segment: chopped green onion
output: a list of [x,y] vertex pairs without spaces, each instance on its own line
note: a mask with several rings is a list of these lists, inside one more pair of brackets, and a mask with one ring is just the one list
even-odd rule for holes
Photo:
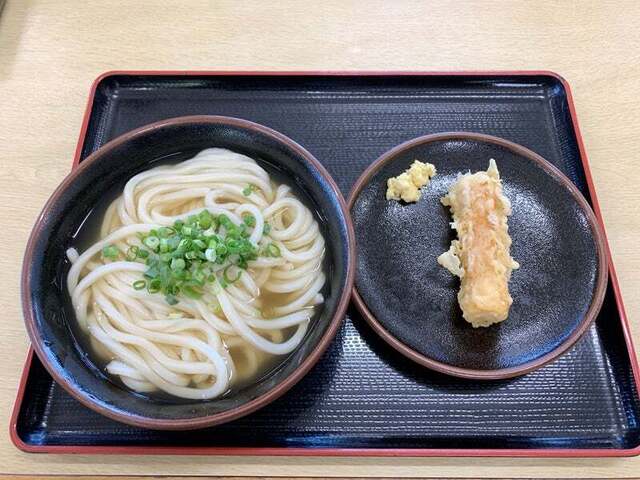
[[171,269],[174,270],[183,270],[186,266],[186,261],[180,258],[175,258],[171,260]]
[[159,272],[157,268],[155,266],[151,266],[150,268],[145,271],[144,276],[145,276],[152,279],[157,277],[159,276]]
[[268,235],[269,234],[271,230],[271,225],[265,221],[263,229],[263,233],[264,235]]
[[237,276],[235,278],[231,279],[229,278],[227,273],[232,266],[233,265],[228,265],[223,271],[223,277],[224,281],[228,284],[231,284],[235,282],[240,279],[242,272],[240,271],[237,272]]
[[177,249],[181,241],[180,237],[176,235],[173,235],[167,239],[167,244],[170,250],[174,250]]
[[246,258],[241,255],[237,263],[237,266],[242,269],[246,270],[248,267],[248,263]]
[[149,293],[156,293],[160,291],[162,285],[161,284],[161,280],[156,278],[152,280],[151,280],[148,285],[148,289]]
[[159,247],[160,242],[159,238],[155,236],[147,236],[143,241],[144,245],[151,249],[151,250],[155,250]]
[[130,261],[131,261],[135,260],[138,256],[138,251],[139,251],[138,247],[134,245],[129,247],[126,253],[126,259]]
[[216,258],[216,253],[215,248],[209,248],[205,250],[205,256],[206,260],[210,262],[214,262]]
[[160,227],[162,228],[158,229],[158,236],[161,238],[167,238],[174,233],[173,229],[168,227]]
[[251,184],[244,188],[242,192],[244,196],[250,196],[254,189],[254,186]]
[[226,228],[233,226],[233,222],[224,214],[220,214],[218,218],[218,221],[220,225]]
[[[255,215],[245,214],[240,225],[236,225],[226,214],[214,215],[208,210],[204,209],[196,215],[191,215],[185,220],[176,221],[173,225],[150,230],[148,234],[141,234],[140,239],[148,250],[134,246],[129,248],[126,255],[128,260],[143,259],[147,267],[144,273],[144,279],[134,282],[137,289],[146,288],[149,293],[163,293],[168,304],[175,305],[181,295],[190,298],[200,298],[204,292],[203,288],[218,290],[221,286],[225,288],[240,279],[243,270],[248,268],[249,261],[257,259],[259,254],[271,256],[279,256],[280,252],[277,246],[268,247],[261,252],[249,240],[251,227],[255,227],[257,221]],[[119,252],[116,247],[110,248],[105,247],[105,253],[117,258]],[[214,266],[220,265],[224,269],[219,279],[214,272]],[[230,275],[230,267],[235,267],[239,270],[234,275]]]
[[197,283],[199,286],[203,286],[205,282],[207,275],[201,270],[197,270],[193,273],[192,278],[193,276],[193,281]]
[[209,229],[213,222],[213,218],[211,214],[208,210],[203,210],[198,216],[198,220],[199,226],[203,229]]
[[113,245],[106,245],[102,250],[102,256],[105,258],[113,259],[117,259],[119,251],[117,247]]
[[249,215],[244,216],[243,221],[246,226],[250,227],[254,227],[256,223],[256,219],[253,215],[249,214]]
[[174,305],[178,303],[178,301],[174,294],[167,294],[165,297],[166,302],[170,305]]
[[274,243],[270,243],[266,246],[265,251],[265,256],[270,257],[280,257],[281,255],[281,251],[279,247],[275,244]]
[[241,250],[241,245],[242,247],[241,241],[234,239],[231,239],[227,240],[226,245],[228,252],[233,254],[235,253],[239,253]]

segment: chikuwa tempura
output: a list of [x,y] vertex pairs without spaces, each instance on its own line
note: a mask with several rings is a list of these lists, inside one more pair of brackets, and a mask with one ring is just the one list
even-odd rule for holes
[[495,161],[491,158],[488,170],[470,174],[461,175],[441,200],[444,205],[449,207],[454,221],[450,224],[457,232],[458,239],[452,242],[449,250],[438,257],[438,263],[448,269],[451,273],[460,277],[461,283],[458,299],[464,318],[475,327],[485,327],[507,319],[512,301],[508,287],[512,270],[518,268],[518,264],[510,255],[511,239],[508,232],[507,218],[511,215],[511,204],[503,193],[500,177]]

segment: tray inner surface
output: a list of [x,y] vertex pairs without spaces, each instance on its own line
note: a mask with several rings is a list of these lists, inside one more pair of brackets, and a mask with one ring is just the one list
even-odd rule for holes
[[[377,338],[352,307],[345,324],[320,362],[292,391],[263,410],[230,424],[195,432],[157,432],[121,425],[82,407],[55,384],[35,357],[32,365],[17,426],[19,436],[28,445],[141,445],[266,447],[421,448],[632,448],[640,444],[640,407],[613,293],[610,285],[598,322],[570,352],[548,366],[515,380],[477,383],[443,376],[410,363]],[[98,85],[82,154],[82,159],[114,136],[159,119],[195,114],[219,114],[249,119],[283,132],[311,151],[331,172],[345,196],[364,168],[393,145],[420,135],[446,131],[475,131],[503,137],[533,149],[562,170],[589,198],[563,85],[551,76],[458,77],[382,76],[366,77],[278,76],[115,76],[108,77]]]

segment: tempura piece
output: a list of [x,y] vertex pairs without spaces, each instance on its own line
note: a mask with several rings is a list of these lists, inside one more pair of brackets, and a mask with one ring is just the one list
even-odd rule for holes
[[511,238],[508,233],[507,217],[511,215],[511,206],[509,200],[503,195],[500,177],[495,161],[491,158],[488,170],[470,174],[461,175],[441,200],[444,206],[449,206],[453,217],[452,228],[457,230],[458,240],[453,241],[449,250],[438,257],[438,263],[461,278],[461,287],[457,297],[465,319],[475,327],[485,327],[503,321],[507,318],[512,301],[508,288],[508,284],[512,270],[520,266],[510,255]]
[[396,177],[389,178],[387,181],[387,187],[386,196],[387,200],[402,200],[408,203],[417,202],[421,197],[420,187],[428,186],[431,178],[436,174],[435,166],[429,163],[425,163],[415,160],[409,169]]

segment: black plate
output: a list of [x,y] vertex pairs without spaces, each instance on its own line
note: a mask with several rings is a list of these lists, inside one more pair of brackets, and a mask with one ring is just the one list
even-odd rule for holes
[[[545,160],[521,146],[487,135],[453,133],[430,135],[409,141],[384,154],[359,179],[349,197],[358,246],[357,303],[366,319],[397,350],[424,365],[452,375],[481,379],[509,378],[538,368],[567,350],[587,329],[599,311],[603,299],[607,276],[604,240],[593,211],[571,182]],[[506,321],[486,328],[474,328],[464,320],[457,301],[459,280],[437,263],[437,257],[448,249],[455,232],[450,228],[451,212],[440,201],[461,173],[487,170],[491,158],[495,159],[500,172],[505,195],[511,200],[513,214],[509,219],[509,231],[513,241],[511,254],[522,266],[513,272],[509,288],[514,301]],[[409,204],[386,200],[387,179],[406,171],[415,159],[434,164],[438,172],[417,202]]]
[[[597,322],[567,354],[539,370],[512,380],[476,382],[446,376],[417,366],[388,346],[376,335],[353,307],[329,350],[311,372],[286,395],[257,413],[223,426],[189,433],[152,431],[124,426],[82,407],[53,381],[35,358],[26,376],[25,395],[16,407],[15,437],[23,448],[50,452],[57,446],[66,446],[70,452],[82,452],[84,446],[149,446],[173,446],[187,453],[190,447],[227,446],[255,448],[276,447],[315,449],[364,448],[373,455],[385,448],[410,448],[415,455],[425,454],[422,449],[489,449],[542,449],[558,454],[576,454],[575,449],[603,449],[619,455],[640,445],[640,403],[611,279]],[[391,75],[355,76],[153,75],[109,75],[98,84],[81,150],[81,159],[118,134],[157,120],[188,114],[220,114],[244,118],[267,125],[298,141],[326,166],[346,196],[362,171],[384,152],[404,141],[429,133],[464,130],[500,136],[530,148],[557,166],[590,199],[565,88],[559,79],[550,75],[396,76]]]

